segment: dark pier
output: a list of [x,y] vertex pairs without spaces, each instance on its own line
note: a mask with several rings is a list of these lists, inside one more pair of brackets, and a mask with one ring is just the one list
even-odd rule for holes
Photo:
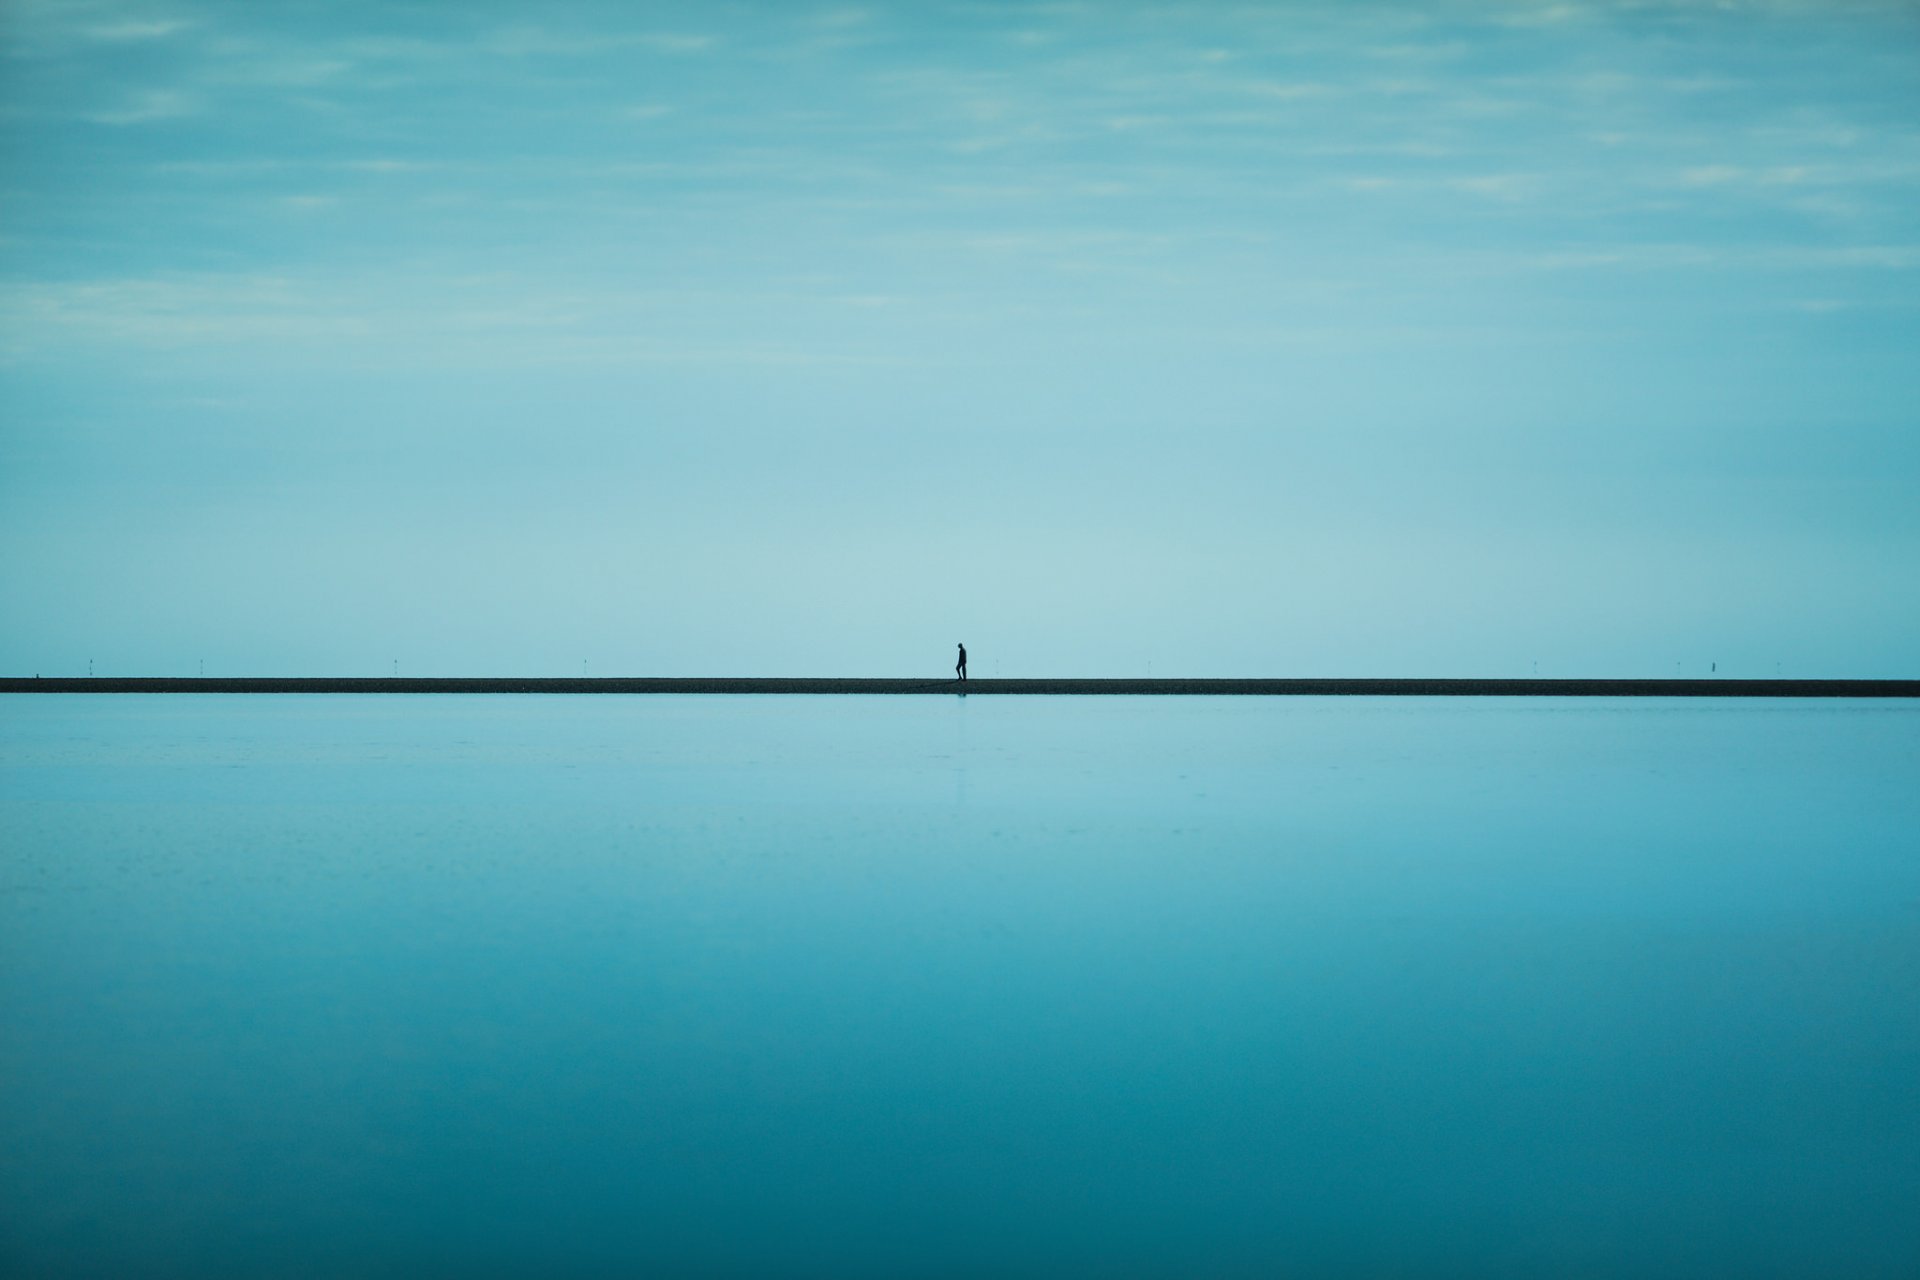
[[970,681],[854,678],[653,677],[649,678],[365,678],[343,677],[237,678],[104,677],[68,678],[0,677],[0,693],[352,694],[676,694],[1041,695],[1270,696],[1380,696],[1920,698],[1920,680],[1776,679],[1649,679],[1351,678],[1327,679],[974,679]]

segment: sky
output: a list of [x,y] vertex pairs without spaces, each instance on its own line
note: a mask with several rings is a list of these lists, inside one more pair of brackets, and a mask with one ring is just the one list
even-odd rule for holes
[[133,675],[946,675],[963,640],[976,676],[1920,676],[1920,5],[1907,0],[1361,0],[1345,3],[627,3],[362,0],[0,0],[0,674]]

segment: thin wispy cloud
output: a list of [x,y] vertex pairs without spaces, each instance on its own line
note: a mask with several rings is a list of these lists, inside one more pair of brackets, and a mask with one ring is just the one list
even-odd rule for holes
[[635,49],[667,54],[692,55],[708,52],[719,43],[715,36],[695,33],[646,31],[642,32],[583,32],[520,24],[495,30],[479,40],[479,47],[489,52],[511,57],[543,57],[586,58]]
[[151,90],[122,99],[117,106],[83,112],[82,118],[92,123],[113,126],[129,126],[176,120],[197,114],[204,108],[202,102],[192,94],[171,90]]
[[190,29],[194,24],[191,20],[179,18],[161,18],[157,19],[135,19],[95,24],[84,27],[81,32],[90,39],[115,43],[163,40]]

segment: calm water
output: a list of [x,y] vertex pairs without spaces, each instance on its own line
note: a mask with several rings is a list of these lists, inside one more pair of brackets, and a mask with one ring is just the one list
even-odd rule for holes
[[1641,1276],[1915,1276],[1920,1253],[1920,704],[1904,703],[1100,698],[0,697],[0,1270],[11,1276]]

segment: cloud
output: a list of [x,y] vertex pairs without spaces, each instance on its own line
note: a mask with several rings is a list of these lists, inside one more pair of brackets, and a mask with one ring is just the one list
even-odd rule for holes
[[355,61],[341,57],[268,54],[264,56],[229,59],[209,80],[220,84],[247,87],[301,89],[336,83],[350,77],[358,65]]
[[669,55],[691,55],[705,52],[718,45],[718,40],[710,35],[680,32],[570,31],[532,25],[516,25],[495,30],[480,40],[480,47],[494,54],[511,57],[591,57],[624,50],[643,49]]
[[1549,187],[1549,175],[1524,171],[1443,176],[1426,173],[1365,173],[1340,175],[1327,180],[1327,185],[1339,190],[1367,193],[1388,192],[1412,192],[1428,196],[1438,192],[1451,192],[1487,200],[1515,203],[1537,196]]
[[1786,251],[1788,260],[1815,265],[1835,266],[1902,271],[1920,269],[1920,245],[1883,244],[1828,248],[1816,248]]
[[1816,182],[1853,180],[1836,173],[1823,174],[1812,166],[1798,165],[1746,166],[1717,164],[1686,169],[1679,176],[1679,185],[1689,187],[1762,186],[1801,186]]
[[866,25],[874,20],[874,15],[871,10],[860,8],[849,7],[822,11],[813,15],[811,21],[816,26],[833,28]]
[[381,157],[337,162],[339,167],[348,171],[378,173],[416,173],[428,171],[442,167],[436,163]]
[[1320,83],[1265,80],[1250,80],[1237,85],[1238,91],[1255,97],[1294,101],[1327,96],[1332,91],[1329,86]]
[[1777,271],[1831,270],[1904,272],[1920,269],[1920,244],[1871,244],[1847,246],[1765,244],[1742,246],[1710,242],[1702,243],[1637,243],[1543,252],[1530,252],[1490,255],[1488,263],[1506,263],[1520,268],[1553,271],[1609,269],[1650,270],[1696,268]]
[[1593,5],[1552,0],[1545,3],[1532,2],[1514,5],[1506,11],[1495,15],[1493,20],[1506,26],[1522,27],[1549,27],[1562,26],[1589,21],[1596,15]]
[[202,110],[198,99],[191,95],[175,90],[151,90],[129,98],[116,108],[83,113],[83,118],[95,124],[119,127],[140,125],[192,116]]
[[1535,191],[1540,185],[1538,175],[1511,173],[1462,176],[1446,179],[1443,185],[1452,190],[1489,198],[1508,201],[1518,200]]
[[[283,274],[261,272],[24,283],[0,294],[0,352],[14,364],[48,357],[122,361],[141,351],[174,360],[198,351],[230,360],[234,352],[372,368],[412,368],[428,363],[506,367],[666,364],[713,366],[826,366],[899,364],[902,357],[788,325],[771,324],[764,333],[742,332],[729,320],[725,338],[703,338],[688,332],[688,315],[819,314],[821,308],[867,312],[897,304],[893,295],[850,293],[825,281],[810,289],[749,292],[641,289],[585,283],[570,286],[516,276]],[[309,211],[332,206],[330,197],[291,197],[278,202],[285,208]]]
[[128,13],[126,5],[99,0],[5,0],[0,3],[0,56],[33,58],[84,53],[89,46],[126,46],[167,41],[201,24],[196,17],[160,12]]
[[82,30],[84,35],[93,40],[114,43],[149,41],[166,39],[190,28],[196,24],[184,19],[169,18],[165,19],[127,20],[86,26]]

